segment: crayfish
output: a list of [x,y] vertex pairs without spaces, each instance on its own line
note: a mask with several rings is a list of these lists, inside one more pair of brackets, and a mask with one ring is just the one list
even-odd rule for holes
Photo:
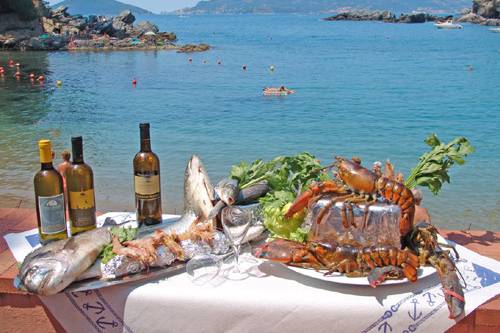
[[[420,266],[429,264],[436,268],[441,282],[451,319],[463,314],[465,304],[463,290],[457,275],[458,271],[448,252],[441,249],[437,241],[437,229],[426,222],[413,225],[415,210],[415,201],[411,190],[402,183],[402,176],[394,177],[392,166],[388,163],[390,171],[384,175],[378,170],[369,170],[363,167],[359,159],[347,160],[341,157],[336,157],[336,179],[312,184],[309,188],[297,197],[284,216],[288,218],[308,207],[310,208],[321,199],[327,198],[328,202],[313,216],[316,223],[321,224],[329,218],[332,206],[339,202],[342,206],[341,227],[350,230],[351,226],[366,234],[367,216],[369,206],[381,201],[399,206],[401,213],[399,224],[399,236],[403,245],[401,248],[385,244],[355,243],[327,234],[314,235],[313,239],[305,243],[299,243],[281,239],[277,239],[257,247],[252,251],[255,256],[290,265],[318,270],[326,270],[326,274],[337,272],[353,277],[367,275],[371,286],[375,287],[386,279],[406,277],[411,282],[417,281],[417,271]],[[360,229],[355,223],[353,208],[357,204],[365,204],[363,225]]]

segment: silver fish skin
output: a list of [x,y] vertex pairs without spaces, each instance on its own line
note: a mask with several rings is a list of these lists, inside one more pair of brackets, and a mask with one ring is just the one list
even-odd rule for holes
[[85,232],[68,239],[52,242],[35,250],[26,257],[22,263],[18,277],[20,284],[20,288],[39,295],[47,296],[55,294],[61,291],[74,281],[95,262],[103,247],[111,242],[111,235],[108,228],[100,228]]
[[221,201],[223,201],[226,205],[230,206],[234,204],[239,192],[238,181],[234,179],[227,179],[227,178],[222,180],[217,184],[215,188],[215,192]]
[[186,231],[197,218],[201,222],[210,222],[215,226],[215,220],[209,217],[211,211],[214,207],[212,203],[214,199],[214,190],[211,184],[209,177],[203,164],[198,156],[193,155],[187,164],[184,175],[184,212],[179,220],[172,224],[162,227],[162,231],[169,232],[175,231],[179,233]]
[[214,218],[218,215],[222,208],[226,206],[231,206],[234,204],[239,193],[238,181],[237,180],[225,178],[218,183],[214,189],[216,195],[219,200],[214,207],[210,213],[209,218],[210,219]]

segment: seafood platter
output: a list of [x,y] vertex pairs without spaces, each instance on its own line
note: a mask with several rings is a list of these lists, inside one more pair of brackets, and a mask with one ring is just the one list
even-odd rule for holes
[[233,166],[229,176],[213,187],[198,156],[193,156],[187,164],[184,181],[184,212],[180,219],[151,227],[140,227],[132,237],[122,237],[128,233],[126,225],[120,228],[106,226],[85,232],[65,240],[54,241],[35,250],[24,259],[16,283],[18,288],[40,295],[51,295],[66,290],[86,290],[162,276],[171,273],[184,271],[186,263],[196,255],[230,256],[231,250],[230,241],[220,226],[220,216],[225,215],[232,219],[250,219],[245,241],[260,240],[252,245],[252,253],[255,257],[287,265],[297,273],[322,280],[376,287],[382,284],[406,283],[409,289],[416,280],[437,272],[441,283],[451,319],[459,316],[464,310],[464,295],[452,254],[454,249],[446,245],[438,236],[437,229],[429,223],[414,221],[416,205],[413,194],[401,174],[395,175],[393,166],[388,161],[383,173],[379,164],[368,170],[357,157],[350,159],[337,156],[331,165],[324,167],[311,154],[304,153],[289,157],[279,157],[269,162],[257,161]]

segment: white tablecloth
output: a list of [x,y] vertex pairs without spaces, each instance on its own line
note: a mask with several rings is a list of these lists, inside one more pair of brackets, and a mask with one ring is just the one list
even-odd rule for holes
[[[414,283],[380,286],[375,289],[368,286],[353,286],[318,280],[299,274],[282,265],[270,262],[261,262],[250,270],[251,276],[241,281],[232,281],[220,276],[202,287],[192,283],[190,277],[185,273],[170,276],[164,279],[110,287],[92,291],[67,293],[40,298],[67,332],[292,332],[443,332],[457,322],[448,318],[448,311],[437,275],[433,274]],[[500,293],[500,262],[481,256],[461,246],[456,246],[461,258],[457,265],[467,282],[465,291],[466,315],[489,299]],[[11,246],[13,234],[5,237],[15,254],[16,249]]]

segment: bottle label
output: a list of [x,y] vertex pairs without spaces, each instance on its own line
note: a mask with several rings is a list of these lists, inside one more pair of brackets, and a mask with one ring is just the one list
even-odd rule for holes
[[69,195],[70,209],[89,209],[94,208],[95,204],[94,193],[94,189],[89,189],[91,190],[81,191],[77,192],[69,191]]
[[59,195],[46,197],[39,196],[38,199],[40,219],[41,229],[42,234],[54,234],[66,231],[64,195],[59,193]]
[[135,175],[134,180],[136,197],[140,199],[155,199],[159,197],[160,193],[160,186],[159,175],[150,175],[146,176],[140,175],[142,176]]
[[85,227],[97,224],[96,223],[94,189],[82,191],[77,192],[69,191],[69,199],[70,217],[72,225],[76,227]]

